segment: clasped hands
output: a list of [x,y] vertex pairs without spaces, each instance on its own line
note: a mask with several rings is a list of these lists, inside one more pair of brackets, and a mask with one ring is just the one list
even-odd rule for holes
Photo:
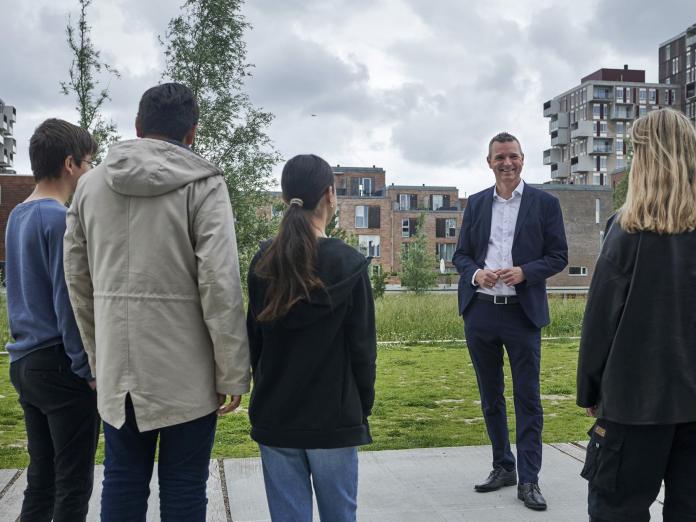
[[477,272],[475,276],[475,281],[477,285],[483,288],[492,288],[500,278],[506,286],[513,286],[520,283],[526,279],[524,273],[520,267],[510,267],[512,268],[498,269],[494,270],[482,269]]

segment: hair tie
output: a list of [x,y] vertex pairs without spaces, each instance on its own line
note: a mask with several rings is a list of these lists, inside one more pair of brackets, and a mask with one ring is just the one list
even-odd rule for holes
[[300,207],[304,207],[304,203],[302,199],[298,198],[291,198],[289,202],[290,205],[296,205]]

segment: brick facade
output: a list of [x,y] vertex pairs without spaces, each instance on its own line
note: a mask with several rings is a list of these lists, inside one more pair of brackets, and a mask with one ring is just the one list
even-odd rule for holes
[[27,198],[33,190],[35,185],[33,176],[28,176],[9,174],[6,175],[0,174],[0,267],[4,266],[5,254],[5,232],[9,215],[12,209]]
[[[613,190],[609,187],[601,186],[544,184],[533,186],[550,193],[559,199],[562,209],[569,252],[569,258],[568,267],[562,272],[551,278],[547,282],[548,286],[563,287],[588,287],[590,283],[601,247],[601,243],[607,219],[613,214]],[[577,271],[586,275],[571,275],[571,270]]]

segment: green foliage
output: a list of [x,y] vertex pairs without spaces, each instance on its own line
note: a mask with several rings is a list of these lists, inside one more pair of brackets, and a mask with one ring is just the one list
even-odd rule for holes
[[383,298],[386,288],[386,274],[382,270],[381,265],[373,265],[371,268],[373,269],[371,277],[373,296],[375,300]]
[[243,38],[250,26],[240,13],[243,0],[185,0],[181,14],[170,21],[164,41],[166,65],[163,77],[187,85],[194,93],[199,103],[200,111],[197,135],[193,150],[221,168],[225,177],[235,216],[236,233],[242,274],[246,273],[247,268],[261,241],[274,235],[279,220],[265,217],[258,211],[271,205],[272,168],[280,159],[266,131],[274,116],[253,106],[244,89],[245,80],[252,66],[246,62],[246,45]]
[[402,270],[401,285],[419,294],[424,292],[435,285],[437,280],[437,273],[435,269],[437,262],[434,255],[430,250],[428,245],[427,236],[424,225],[425,219],[425,215],[423,212],[418,218],[416,235],[414,240],[402,247],[402,253],[401,258]]
[[100,82],[98,76],[105,72],[107,76],[119,78],[120,74],[117,70],[101,60],[99,51],[95,48],[90,36],[91,28],[87,20],[86,12],[93,0],[78,0],[80,5],[80,17],[76,28],[72,23],[69,17],[66,29],[67,42],[73,57],[69,70],[69,78],[67,82],[60,82],[61,92],[66,95],[74,94],[77,102],[76,109],[79,114],[79,125],[90,132],[99,146],[99,150],[93,159],[99,163],[109,146],[120,138],[115,123],[104,119],[101,112],[106,101],[111,99],[108,86],[100,88]]

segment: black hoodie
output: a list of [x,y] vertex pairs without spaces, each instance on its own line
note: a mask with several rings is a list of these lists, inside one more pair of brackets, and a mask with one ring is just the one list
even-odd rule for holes
[[370,414],[374,400],[376,338],[373,297],[367,270],[369,263],[364,256],[339,239],[319,239],[317,273],[327,288],[313,292],[310,301],[303,300],[294,305],[286,316],[272,323],[258,322],[256,318],[264,308],[268,283],[254,274],[256,263],[268,244],[264,244],[252,261],[248,274],[249,304],[247,326],[250,343],[253,385],[249,410],[252,438],[259,443],[270,446],[296,448],[334,448],[354,446],[371,443],[367,418]]

